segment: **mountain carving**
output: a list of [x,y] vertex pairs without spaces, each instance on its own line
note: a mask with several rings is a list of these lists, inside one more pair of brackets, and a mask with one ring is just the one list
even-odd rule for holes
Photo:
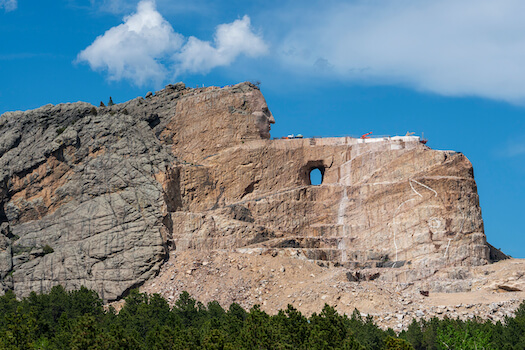
[[[499,255],[486,241],[472,165],[464,155],[456,152],[432,150],[413,136],[374,139],[336,138],[298,139],[270,139],[270,127],[275,121],[259,89],[248,82],[222,88],[213,87],[192,89],[179,82],[146,97],[107,107],[97,107],[83,102],[45,106],[27,112],[7,112],[0,117],[0,281],[2,290],[12,289],[20,297],[32,292],[48,292],[53,285],[61,284],[69,289],[85,286],[94,289],[106,300],[116,300],[157,274],[168,257],[189,251],[263,252],[315,261],[321,266],[346,268],[353,279],[360,278],[360,269],[375,268],[381,271],[376,278],[411,281],[433,275],[444,267],[486,265]],[[322,185],[310,185],[310,171],[318,168],[323,175]]]

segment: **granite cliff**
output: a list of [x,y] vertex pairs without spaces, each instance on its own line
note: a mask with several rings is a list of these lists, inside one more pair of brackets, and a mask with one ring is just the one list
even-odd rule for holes
[[[46,106],[26,112],[8,112],[0,116],[0,281],[2,290],[13,289],[19,297],[32,291],[45,292],[58,283],[70,289],[85,286],[96,290],[106,300],[115,300],[155,276],[168,258],[190,251],[252,253],[309,260],[321,266],[345,269],[349,281],[376,279],[387,282],[408,282],[426,279],[444,269],[479,266],[503,257],[486,242],[472,165],[462,153],[430,149],[413,136],[372,139],[336,138],[271,140],[269,131],[274,119],[257,87],[249,83],[221,88],[213,87],[192,89],[179,82],[155,93],[113,106],[97,107],[83,102]],[[323,176],[322,185],[311,186],[309,173],[318,168]]]

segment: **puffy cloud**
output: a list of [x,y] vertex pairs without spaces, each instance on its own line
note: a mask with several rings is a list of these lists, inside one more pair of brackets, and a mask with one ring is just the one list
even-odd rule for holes
[[175,59],[178,63],[177,68],[179,72],[201,72],[206,73],[214,67],[228,65],[238,56],[242,54],[252,57],[260,56],[268,52],[268,48],[262,39],[251,31],[249,16],[244,16],[241,20],[236,20],[232,23],[219,25],[214,36],[214,45],[209,42],[200,40],[194,37],[190,37],[188,41],[179,53],[175,54]]
[[100,36],[88,47],[78,54],[78,61],[87,61],[93,70],[107,70],[110,80],[130,79],[138,85],[144,85],[147,81],[152,81],[158,84],[164,80],[167,72],[162,60],[166,55],[170,55],[180,48],[183,42],[182,36],[176,33],[168,22],[157,12],[153,1],[143,1],[138,4],[137,12],[124,18],[124,23],[110,29]]
[[12,11],[16,9],[17,9],[17,0],[0,0],[0,8],[4,8],[6,12]]
[[[280,57],[286,64],[302,73],[309,70],[314,74],[329,74],[346,80],[377,84],[399,84],[425,91],[454,96],[478,96],[525,104],[525,21],[521,18],[525,10],[525,2],[518,0],[381,0],[359,0],[351,3],[329,2],[326,7],[303,13],[282,42]],[[319,61],[328,69],[319,70]]]
[[267,47],[261,37],[253,33],[250,26],[250,20],[248,16],[228,24],[219,25],[216,31],[213,44],[191,37],[187,40],[180,34],[175,32],[170,24],[156,11],[154,0],[143,0],[138,4],[137,12],[124,18],[124,23],[110,29],[100,36],[88,47],[79,53],[77,62],[87,62],[93,70],[107,71],[111,80],[129,79],[137,85],[143,85],[151,81],[157,85],[173,76],[187,72],[207,72],[215,67],[227,65],[233,62],[241,54],[253,57],[267,52]]

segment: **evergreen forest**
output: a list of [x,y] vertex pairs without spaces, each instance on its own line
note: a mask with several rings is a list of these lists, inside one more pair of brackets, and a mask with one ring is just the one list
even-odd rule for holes
[[413,321],[406,331],[397,334],[391,329],[383,330],[374,323],[372,317],[362,317],[357,310],[350,316],[340,314],[332,307],[326,304],[320,312],[307,317],[290,305],[274,315],[269,315],[256,305],[248,311],[234,303],[225,309],[215,301],[205,305],[195,300],[186,292],[182,292],[172,308],[159,294],[148,295],[133,289],[126,298],[123,308],[118,312],[113,307],[105,308],[102,299],[93,291],[86,288],[70,291],[56,285],[48,294],[33,293],[19,301],[11,291],[0,297],[0,349],[335,349],[370,350],[403,349],[456,349],[475,350],[488,349],[525,350],[525,302],[520,305],[514,317],[509,317],[503,322],[494,323],[477,319],[465,321],[447,318]]

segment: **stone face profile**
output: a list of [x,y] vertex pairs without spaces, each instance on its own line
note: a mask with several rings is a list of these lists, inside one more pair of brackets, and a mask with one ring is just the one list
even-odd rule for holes
[[[429,275],[444,267],[484,265],[490,262],[490,246],[486,241],[472,165],[462,153],[430,149],[413,136],[374,139],[334,138],[270,140],[270,127],[275,121],[259,89],[248,82],[222,88],[213,87],[192,89],[178,83],[148,96],[112,106],[95,108],[87,103],[48,105],[32,111],[4,113],[0,118],[0,281],[2,290],[13,289],[19,297],[34,291],[45,292],[58,283],[70,289],[84,286],[94,289],[106,300],[115,300],[156,274],[168,255],[187,250],[208,250],[263,251],[278,254],[287,252],[298,258],[314,260],[327,266],[342,266],[355,271],[365,267],[375,267],[390,271],[381,278],[409,281]],[[310,176],[312,169],[320,169],[323,178],[321,186],[310,185]]]

